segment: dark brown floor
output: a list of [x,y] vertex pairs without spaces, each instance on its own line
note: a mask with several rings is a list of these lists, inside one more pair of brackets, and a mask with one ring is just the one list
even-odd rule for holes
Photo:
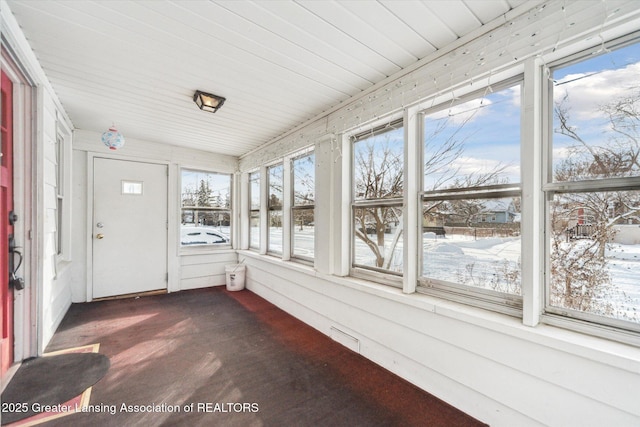
[[[105,377],[93,387],[90,404],[99,409],[115,409],[114,413],[77,413],[49,422],[47,426],[379,426],[477,426],[481,423],[340,345],[249,291],[230,292],[221,287],[131,299],[73,305],[46,350],[51,351],[100,342],[100,352],[110,357],[111,367]],[[157,405],[160,412],[125,412],[121,405]],[[163,405],[179,406],[180,412],[169,412]],[[184,411],[192,405],[193,412]]]

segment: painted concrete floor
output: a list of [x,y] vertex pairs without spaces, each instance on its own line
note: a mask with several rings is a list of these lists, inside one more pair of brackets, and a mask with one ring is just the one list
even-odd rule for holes
[[48,422],[47,426],[315,426],[477,426],[483,424],[339,344],[249,291],[228,292],[224,287],[72,305],[46,351],[99,343],[101,352],[110,358],[111,367],[103,379],[94,386],[87,410]]

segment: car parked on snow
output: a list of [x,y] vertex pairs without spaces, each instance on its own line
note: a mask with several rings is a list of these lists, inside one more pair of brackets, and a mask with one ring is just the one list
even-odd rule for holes
[[200,245],[223,244],[230,244],[230,238],[222,232],[210,227],[202,226],[199,227],[195,226],[181,226],[181,245]]

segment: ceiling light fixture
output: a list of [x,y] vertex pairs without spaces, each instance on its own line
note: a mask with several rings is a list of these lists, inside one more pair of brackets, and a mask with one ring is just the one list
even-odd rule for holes
[[226,100],[226,98],[211,94],[203,92],[198,90],[194,93],[193,99],[196,104],[201,110],[210,112],[215,113],[223,105]]

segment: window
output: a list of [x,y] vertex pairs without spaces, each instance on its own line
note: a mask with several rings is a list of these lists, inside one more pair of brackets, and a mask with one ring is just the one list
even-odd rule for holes
[[353,138],[353,201],[352,205],[353,229],[352,243],[353,247],[352,268],[363,269],[401,275],[403,270],[403,226],[402,221],[404,165],[404,131],[401,121],[397,121]]
[[132,181],[122,180],[121,184],[122,186],[122,195],[143,195],[143,187],[144,183],[140,181]]
[[55,195],[56,199],[55,220],[55,229],[53,237],[53,242],[55,246],[56,260],[56,269],[61,263],[71,260],[71,232],[72,228],[71,207],[71,187],[72,183],[71,174],[71,168],[67,166],[71,165],[71,130],[67,127],[65,122],[56,117],[56,138],[54,142],[55,160]]
[[250,208],[250,218],[249,241],[250,248],[260,250],[260,210],[261,202],[260,171],[249,173]]
[[181,246],[204,245],[230,245],[231,209],[231,187],[232,179],[230,174],[224,174],[201,171],[183,169],[181,177]]
[[426,111],[423,122],[423,153],[424,171],[422,201],[422,268],[420,280],[421,290],[465,302],[485,301],[487,307],[510,313],[521,306],[520,265],[521,248],[520,229],[520,97],[521,87],[519,83],[485,90],[444,108]]
[[544,188],[546,194],[547,250],[546,313],[639,331],[640,327],[640,172],[640,127],[640,90],[638,86],[638,75],[640,67],[640,44],[633,44],[582,60],[568,62],[552,68],[552,127],[548,171]]
[[283,248],[283,210],[283,183],[284,171],[283,164],[277,164],[267,168],[268,182],[268,192],[269,196],[268,205],[268,241],[267,252],[275,254],[282,254]]
[[315,227],[314,222],[315,186],[315,155],[313,153],[302,155],[291,160],[292,166],[292,176],[293,200],[291,212],[292,242],[292,257],[312,260],[314,256]]
[[56,228],[54,240],[56,247],[56,253],[58,256],[62,255],[63,249],[63,222],[64,216],[66,213],[64,207],[64,200],[65,196],[64,187],[65,182],[64,177],[64,140],[62,136],[58,135],[55,142],[55,148],[56,162],[55,166],[56,182],[56,195],[57,203],[55,217],[56,215]]

